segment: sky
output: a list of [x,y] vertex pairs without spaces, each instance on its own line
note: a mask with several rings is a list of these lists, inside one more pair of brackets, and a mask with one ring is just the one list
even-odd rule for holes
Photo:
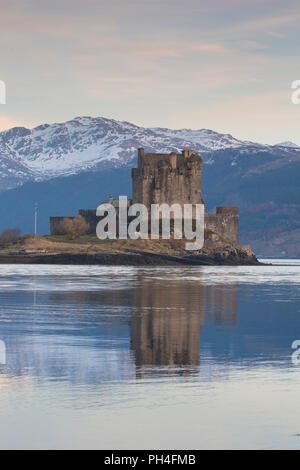
[[44,123],[62,122],[78,116],[99,116],[127,121],[147,127],[189,128],[196,129],[206,128],[231,134],[238,138],[272,144],[289,140],[300,145],[300,105],[291,104],[291,83],[300,78],[300,35],[299,31],[300,13],[300,0],[68,0],[0,0],[0,79],[6,83],[6,104],[0,104],[0,131],[15,126],[33,127]]

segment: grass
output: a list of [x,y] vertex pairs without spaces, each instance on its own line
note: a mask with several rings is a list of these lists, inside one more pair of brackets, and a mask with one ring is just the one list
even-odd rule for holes
[[[179,253],[185,250],[185,240],[176,240],[172,239],[168,240],[158,239],[160,240],[142,239],[133,240],[131,239],[109,239],[101,240],[94,234],[86,234],[73,240],[66,235],[60,235],[28,236],[21,244],[21,240],[14,244],[12,244],[8,247],[3,247],[1,251],[10,249],[45,250],[52,253],[57,252],[91,253],[106,252],[125,252],[134,250],[152,252],[157,253],[161,252],[168,253]],[[205,230],[205,239],[209,240],[214,233],[210,230]]]

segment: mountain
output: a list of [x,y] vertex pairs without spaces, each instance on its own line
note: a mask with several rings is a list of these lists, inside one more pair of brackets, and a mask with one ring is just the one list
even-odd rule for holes
[[298,145],[294,143],[289,141],[284,141],[286,142],[282,142],[278,144],[275,145],[282,147],[298,148],[300,147]]
[[[186,129],[174,130],[163,128],[146,128],[137,126],[128,122],[122,122],[106,118],[78,117],[65,123],[43,124],[31,130],[23,127],[16,127],[0,133],[0,191],[19,186],[29,181],[45,181],[53,178],[78,174],[84,171],[95,171],[106,168],[117,168],[128,164],[135,158],[137,147],[144,147],[150,152],[162,152],[179,151],[184,148],[188,148],[200,153],[203,157],[205,163],[210,164],[214,162],[213,153],[227,149],[238,150],[240,155],[246,153],[269,152],[276,157],[279,153],[287,157],[298,150],[289,144],[277,146],[269,146],[236,139],[229,134],[221,134],[207,129],[195,130]],[[232,166],[237,163],[232,159]]]
[[0,231],[7,227],[18,226],[24,231],[32,231],[34,202],[38,200],[39,208],[38,228],[40,233],[47,233],[49,229],[48,219],[50,215],[76,215],[78,208],[94,208],[111,193],[131,195],[131,175],[130,168],[136,164],[137,147],[144,147],[147,152],[161,152],[180,151],[184,148],[199,152],[203,159],[203,191],[207,210],[213,210],[216,205],[238,205],[241,210],[241,242],[251,244],[258,254],[266,256],[300,256],[300,191],[299,187],[300,165],[300,148],[288,142],[272,146],[239,140],[228,134],[221,134],[208,129],[194,130],[187,129],[145,128],[130,123],[103,118],[79,117],[65,123],[45,124],[32,129],[17,127],[0,133]]

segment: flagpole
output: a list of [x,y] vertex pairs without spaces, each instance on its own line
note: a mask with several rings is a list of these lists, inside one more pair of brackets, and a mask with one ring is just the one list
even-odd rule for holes
[[34,234],[36,237],[37,233],[37,208],[38,206],[36,201],[35,203],[34,218]]

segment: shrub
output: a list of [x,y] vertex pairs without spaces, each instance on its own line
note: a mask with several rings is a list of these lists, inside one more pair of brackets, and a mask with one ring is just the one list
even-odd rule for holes
[[73,218],[74,219],[69,218],[65,218],[61,223],[59,227],[59,231],[63,234],[66,234],[70,239],[74,239],[78,238],[89,231],[89,226],[81,215],[78,216]]
[[24,245],[26,240],[28,240],[32,238],[34,236],[30,233],[26,233],[26,234],[20,236],[18,239],[21,245]]
[[6,246],[10,244],[15,243],[18,241],[20,234],[20,229],[16,228],[11,228],[9,229],[5,229],[0,235],[0,246]]

